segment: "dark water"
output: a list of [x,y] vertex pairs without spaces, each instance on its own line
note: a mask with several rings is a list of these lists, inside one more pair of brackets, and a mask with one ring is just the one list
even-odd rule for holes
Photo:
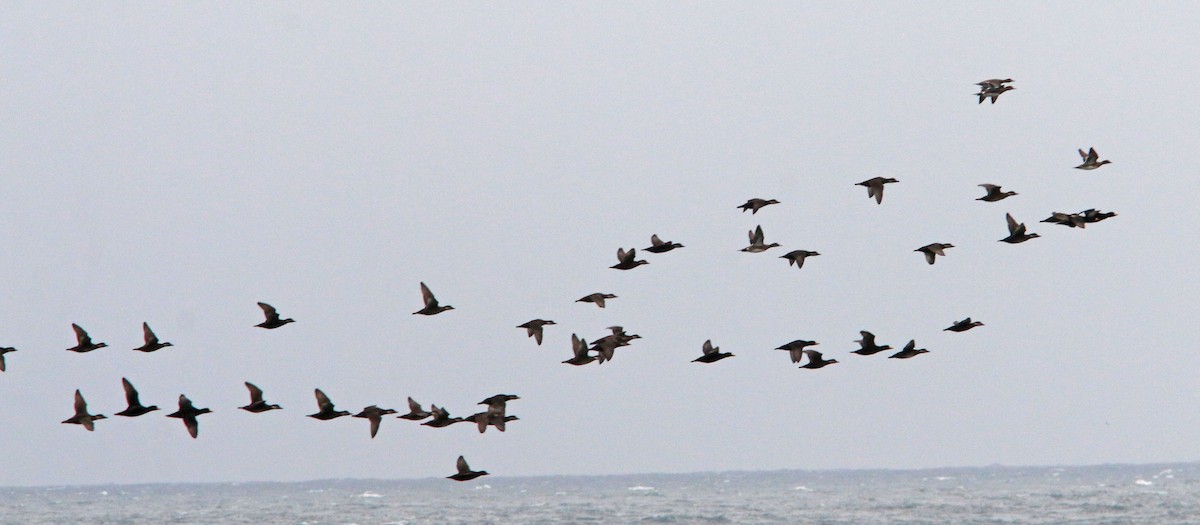
[[491,476],[462,484],[442,479],[412,480],[333,480],[296,483],[172,484],[0,489],[0,524],[380,524],[737,523],[910,524],[1058,523],[1083,524],[1200,524],[1200,463],[1163,465],[1123,465],[1080,467],[999,467],[902,471],[789,471],[583,477],[510,478]]

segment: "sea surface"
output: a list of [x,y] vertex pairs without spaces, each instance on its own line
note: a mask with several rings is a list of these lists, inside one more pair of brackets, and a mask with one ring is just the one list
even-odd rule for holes
[[297,524],[319,525],[641,523],[864,524],[1200,524],[1200,463],[1173,464],[1072,467],[995,467],[910,470],[779,471],[601,476],[508,477],[487,476],[463,484],[443,479],[403,480],[329,480],[293,483],[177,484],[0,488],[0,524]]

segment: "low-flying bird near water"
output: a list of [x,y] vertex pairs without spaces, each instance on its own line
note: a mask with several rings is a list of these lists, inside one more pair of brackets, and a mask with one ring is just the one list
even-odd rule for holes
[[1089,170],[1093,170],[1112,162],[1108,160],[1099,161],[1099,157],[1094,148],[1089,148],[1089,151],[1085,153],[1082,149],[1077,150],[1084,162],[1080,165],[1075,167],[1076,169]]
[[771,248],[781,246],[778,243],[764,244],[764,234],[761,225],[758,225],[755,230],[749,231],[749,235],[750,245],[740,250],[741,252],[757,253],[765,251]]
[[161,342],[148,325],[148,323],[143,322],[144,345],[134,349],[136,351],[147,352],[151,352],[170,346],[174,346],[169,342]]
[[543,327],[547,325],[552,325],[557,324],[551,320],[534,319],[516,327],[521,328],[525,328],[527,332],[527,336],[535,338],[536,343],[540,346],[542,344],[543,336]]
[[66,420],[62,421],[63,424],[79,424],[89,431],[94,431],[94,421],[107,418],[102,414],[89,414],[87,410],[87,404],[79,389],[75,390],[74,405],[74,415]]
[[794,264],[798,269],[803,267],[806,257],[817,256],[821,254],[815,251],[799,250],[794,250],[780,257],[788,260],[789,267]]
[[881,204],[883,197],[884,185],[890,183],[898,183],[897,179],[891,178],[875,177],[855,184],[866,187],[868,190],[868,198],[875,198],[877,204]]
[[613,294],[596,292],[583,297],[575,301],[576,302],[594,303],[600,308],[606,308],[606,299],[613,299],[618,297]]
[[184,395],[182,393],[179,398],[177,411],[166,416],[169,417],[182,419],[187,429],[190,436],[194,439],[198,437],[198,425],[197,416],[211,412],[210,408],[195,408],[191,400]]
[[978,200],[988,202],[995,202],[1011,196],[1019,195],[1017,192],[1009,191],[1001,191],[1001,186],[988,183],[977,185],[984,188],[988,193],[984,196],[974,200]]
[[449,310],[454,309],[454,307],[449,305],[441,306],[438,301],[425,283],[421,282],[420,287],[423,301],[425,306],[412,314],[433,315]]
[[804,355],[808,357],[808,362],[798,368],[813,369],[817,369],[822,368],[828,365],[838,363],[838,360],[834,359],[825,360],[821,352],[805,349],[807,350],[803,350]]
[[852,351],[852,353],[863,355],[871,355],[893,348],[889,345],[885,345],[881,346],[876,344],[874,334],[867,331],[860,331],[862,339],[853,341],[860,344],[860,349]]
[[924,353],[928,353],[928,350],[915,348],[915,340],[910,340],[901,351],[888,357],[890,358],[903,359],[911,358]]
[[1010,214],[1006,214],[1006,219],[1009,236],[998,241],[1011,244],[1015,244],[1039,237],[1038,233],[1027,233],[1025,224],[1017,222]]
[[622,248],[619,248],[617,254],[618,264],[611,266],[610,268],[622,270],[628,270],[644,264],[649,264],[648,261],[642,260],[636,260],[636,249],[632,248],[627,251]]
[[713,347],[711,340],[706,340],[702,346],[702,355],[691,362],[712,363],[725,358],[735,356],[731,353],[723,353],[719,351],[719,347]]
[[274,307],[264,302],[257,302],[258,305],[262,310],[266,319],[263,322],[256,325],[255,326],[267,329],[273,329],[278,328],[286,324],[294,322],[292,318],[282,319]]
[[779,203],[780,202],[774,199],[767,200],[759,198],[751,198],[744,204],[737,207],[743,210],[743,214],[746,211],[752,211],[752,215],[756,214],[760,209],[766,206]]
[[403,419],[415,421],[419,421],[427,418],[432,415],[429,411],[425,411],[422,406],[411,397],[408,397],[407,400],[409,408],[409,412],[405,414],[396,417]]
[[947,243],[932,243],[915,250],[923,253],[928,264],[933,265],[935,262],[935,256],[945,256],[944,250],[955,247],[953,244]]
[[983,326],[983,322],[974,321],[969,317],[959,321],[954,322],[951,326],[944,329],[943,331],[964,332],[978,326]]
[[348,411],[339,411],[335,409],[335,405],[325,393],[318,388],[314,390],[314,393],[318,407],[318,412],[307,416],[321,420],[330,420],[339,417],[351,415]]
[[468,481],[489,474],[486,470],[475,471],[471,470],[467,462],[463,456],[459,456],[456,466],[457,466],[457,473],[447,478],[457,481]]
[[790,353],[790,357],[793,363],[800,363],[804,356],[804,351],[806,347],[819,345],[819,342],[796,339],[775,349],[787,351]]
[[75,333],[77,340],[77,345],[66,350],[79,353],[86,353],[107,346],[107,344],[102,342],[98,343],[94,343],[86,331],[78,325],[73,323],[72,327]]
[[278,404],[269,404],[264,401],[263,391],[255,385],[245,381],[244,383],[249,392],[250,398],[250,404],[238,408],[253,413],[261,413],[271,410],[282,409]]
[[352,417],[369,419],[370,425],[370,435],[373,440],[379,429],[383,416],[397,413],[397,411],[392,409],[383,409],[375,405],[370,405]]
[[672,241],[661,241],[657,235],[653,234],[651,238],[651,246],[643,250],[652,253],[664,253],[675,249],[684,247],[683,245]]

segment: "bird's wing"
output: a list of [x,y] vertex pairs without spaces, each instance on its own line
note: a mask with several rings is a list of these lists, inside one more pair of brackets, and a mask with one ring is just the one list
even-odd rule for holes
[[408,397],[407,401],[411,412],[424,412],[424,411],[420,404],[410,397]]
[[194,409],[194,406],[191,400],[186,397],[185,395],[181,394],[179,398],[178,404],[180,411],[190,411]]
[[198,420],[194,417],[184,417],[183,420],[188,432],[192,438],[198,438]]
[[1010,235],[1015,233],[1019,225],[1015,219],[1011,215],[1006,213],[1006,217],[1008,232],[1009,230]]
[[537,326],[539,327],[533,328],[528,329],[533,332],[532,336],[533,335],[537,344],[540,345],[542,344],[543,336],[543,330],[541,326]]
[[653,234],[651,238],[651,242],[652,246],[659,246],[663,244],[663,243],[656,234]]
[[902,351],[905,352],[910,352],[915,349],[915,340],[910,340],[905,346]]
[[426,283],[420,282],[420,287],[423,300],[426,305],[436,304],[437,300],[436,299],[430,290],[425,284]]
[[263,391],[255,385],[248,382],[244,383],[247,388],[249,392],[251,400],[251,404],[254,404],[263,402]]
[[369,418],[370,424],[370,432],[371,438],[374,438],[376,435],[380,426],[381,421],[381,417],[378,416]]
[[471,472],[470,468],[467,462],[464,457],[460,455],[457,460],[456,466],[459,473],[464,474]]
[[266,303],[262,302],[257,302],[258,306],[263,310],[265,316],[269,318],[273,317],[278,315],[276,309],[272,306]]
[[128,405],[132,407],[140,405],[139,395],[134,387],[126,378],[122,378],[122,383]]
[[318,405],[319,409],[323,409],[327,406],[332,407],[332,403],[326,394],[318,388],[314,390],[314,394],[316,398]]
[[928,250],[924,252],[927,263],[931,265],[935,263],[935,254],[933,250]]
[[871,347],[875,346],[875,336],[871,332],[865,331],[859,331],[862,336],[861,344],[865,347]]
[[85,400],[78,388],[75,393],[74,409],[77,415],[87,414],[87,405]]
[[702,346],[702,351],[704,355],[709,355],[717,352],[719,349],[712,346],[711,340],[706,340]]
[[83,328],[78,325],[73,323],[72,326],[77,338],[77,341],[81,346],[91,339]]
[[159,340],[154,333],[145,321],[143,324],[144,340],[146,344],[151,344],[155,343]]
[[1098,154],[1093,148],[1089,148],[1089,152],[1088,152],[1086,160],[1090,162],[1094,162],[1098,161]]

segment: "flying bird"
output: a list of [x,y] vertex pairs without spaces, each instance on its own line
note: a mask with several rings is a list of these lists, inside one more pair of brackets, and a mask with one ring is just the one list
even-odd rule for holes
[[382,409],[375,405],[372,405],[365,408],[353,417],[369,419],[370,425],[370,434],[372,439],[377,435],[383,415],[396,414],[398,411],[391,409]]
[[611,266],[610,268],[622,270],[628,270],[644,264],[648,264],[648,261],[642,260],[635,260],[636,256],[636,249],[632,248],[627,251],[622,248],[619,248],[617,254],[618,264]]
[[437,428],[445,427],[457,423],[462,422],[464,418],[456,417],[451,417],[446,409],[435,405],[431,405],[431,412],[432,418],[421,425]]
[[740,250],[741,252],[756,253],[765,251],[771,248],[781,246],[777,243],[772,243],[768,245],[764,244],[764,233],[760,224],[755,230],[749,231],[749,235],[750,245]]
[[596,292],[583,297],[575,301],[576,302],[594,303],[600,308],[605,308],[605,300],[610,299],[617,298],[617,296],[612,294]]
[[500,431],[504,433],[507,422],[518,420],[518,416],[505,415],[502,413],[493,413],[489,411],[475,413],[463,419],[463,421],[476,423],[478,429],[480,433],[484,433],[489,425],[494,426]]
[[169,342],[160,342],[158,338],[145,321],[143,324],[144,345],[134,349],[135,351],[148,352],[152,352],[169,346],[173,346],[173,344]]
[[713,347],[711,340],[706,340],[702,346],[702,356],[701,356],[691,362],[712,363],[728,357],[735,356],[731,353],[723,353],[719,351],[719,347]]
[[281,319],[276,309],[272,306],[263,302],[257,302],[258,305],[262,310],[266,319],[263,322],[256,325],[255,326],[267,329],[273,329],[278,328],[286,324],[294,322],[292,318]]
[[924,353],[928,353],[928,350],[915,348],[915,340],[910,340],[901,351],[888,357],[890,358],[903,359],[907,359]]
[[803,267],[806,257],[819,256],[820,254],[814,251],[800,250],[794,250],[780,257],[788,260],[789,266],[796,265],[798,269]]
[[120,412],[115,413],[115,415],[129,417],[135,417],[143,415],[152,411],[159,410],[159,407],[153,405],[149,406],[144,406],[140,403],[139,394],[130,381],[122,377],[122,383],[128,407]]
[[6,371],[6,365],[4,355],[8,353],[18,351],[13,347],[0,347],[0,372]]
[[1017,244],[1040,236],[1036,233],[1027,233],[1025,224],[1017,222],[1010,214],[1006,214],[1007,227],[1010,235],[998,241],[1013,244]]
[[403,419],[415,421],[419,421],[427,418],[433,415],[428,411],[424,410],[423,407],[412,398],[408,397],[407,399],[409,408],[409,412],[405,414],[396,417]]
[[253,413],[262,413],[270,410],[281,409],[280,405],[274,404],[269,404],[264,401],[263,391],[255,385],[246,381],[245,385],[249,392],[250,398],[250,404],[238,408]]
[[1097,169],[1103,165],[1111,163],[1111,161],[1107,160],[1099,161],[1099,157],[1094,148],[1089,148],[1089,151],[1085,153],[1082,149],[1077,150],[1084,162],[1080,165],[1075,167],[1076,169],[1091,170]]
[[684,247],[684,245],[671,241],[664,242],[660,240],[656,234],[653,234],[651,238],[651,246],[643,250],[645,251],[655,253],[664,253],[675,249]]
[[759,198],[751,198],[744,204],[737,207],[743,210],[743,214],[746,210],[752,211],[752,215],[756,214],[760,209],[766,206],[779,203],[780,202],[774,199],[766,200]]
[[808,349],[802,351],[808,358],[808,362],[798,368],[814,369],[818,369],[828,365],[838,363],[836,359],[825,360],[820,352],[813,350],[806,350]]
[[883,197],[884,185],[888,183],[898,183],[897,179],[891,178],[875,177],[856,184],[867,188],[869,198],[874,197],[878,204],[881,204]]
[[475,471],[471,470],[463,456],[459,456],[457,463],[457,473],[446,478],[458,481],[467,481],[482,476],[490,474],[486,470]]
[[1117,215],[1115,212],[1101,212],[1095,209],[1088,209],[1081,212],[1081,214],[1085,223],[1092,223],[1099,222]]
[[339,417],[350,415],[349,411],[340,411],[336,410],[334,404],[324,392],[318,388],[313,391],[319,408],[318,412],[307,416],[321,420],[330,420]]
[[923,252],[926,260],[928,264],[933,265],[935,262],[935,256],[945,256],[944,249],[954,248],[954,245],[949,243],[932,243],[915,250],[913,251]]
[[775,349],[787,351],[790,353],[790,357],[793,363],[799,363],[803,359],[805,347],[814,346],[820,344],[814,341],[809,341],[797,339]]
[[536,343],[540,346],[542,344],[543,336],[543,327],[547,325],[552,325],[557,324],[551,320],[534,319],[516,327],[521,328],[525,328],[527,332],[527,336],[535,338]]
[[1001,186],[987,183],[978,185],[978,186],[985,188],[986,192],[987,192],[985,196],[975,199],[978,200],[988,202],[995,202],[1011,196],[1019,195],[1017,192],[1009,191],[1001,191]]
[[587,342],[579,338],[576,334],[572,334],[572,345],[573,357],[561,363],[577,366],[588,364],[596,360],[595,356],[589,355],[589,348]]
[[1015,87],[1006,85],[995,85],[993,86],[981,86],[981,89],[979,93],[973,94],[979,97],[978,103],[980,104],[987,98],[991,98],[991,103],[994,104],[1000,95],[1007,91],[1015,89]]
[[74,405],[75,415],[68,419],[61,422],[64,424],[79,424],[89,431],[94,431],[94,421],[107,418],[101,414],[89,414],[87,410],[87,404],[78,388],[75,392]]
[[1013,82],[1013,79],[1009,78],[1010,79],[990,79],[979,82],[975,84],[982,89],[994,88],[999,87],[1007,83]]
[[968,317],[963,320],[954,322],[951,326],[944,329],[943,331],[964,332],[978,326],[983,326],[983,322],[973,321]]
[[72,327],[75,333],[77,340],[77,345],[66,350],[79,353],[89,352],[107,346],[107,344],[102,342],[95,344],[85,330],[78,325],[73,323]]
[[860,331],[862,339],[853,341],[860,344],[860,349],[852,351],[852,353],[863,355],[871,355],[893,348],[889,345],[885,345],[881,346],[876,343],[874,334],[867,331]]
[[184,395],[182,393],[179,398],[177,411],[167,415],[169,417],[182,419],[191,437],[194,439],[198,437],[198,425],[197,416],[211,412],[210,408],[203,408],[199,409],[195,408],[191,400]]
[[1085,228],[1088,222],[1083,215],[1073,213],[1069,214],[1060,212],[1052,212],[1051,216],[1040,221],[1041,222],[1064,225],[1073,228]]
[[420,289],[425,306],[412,314],[430,315],[434,315],[444,311],[454,309],[454,307],[449,305],[444,306],[440,306],[437,300],[425,283],[421,282]]

